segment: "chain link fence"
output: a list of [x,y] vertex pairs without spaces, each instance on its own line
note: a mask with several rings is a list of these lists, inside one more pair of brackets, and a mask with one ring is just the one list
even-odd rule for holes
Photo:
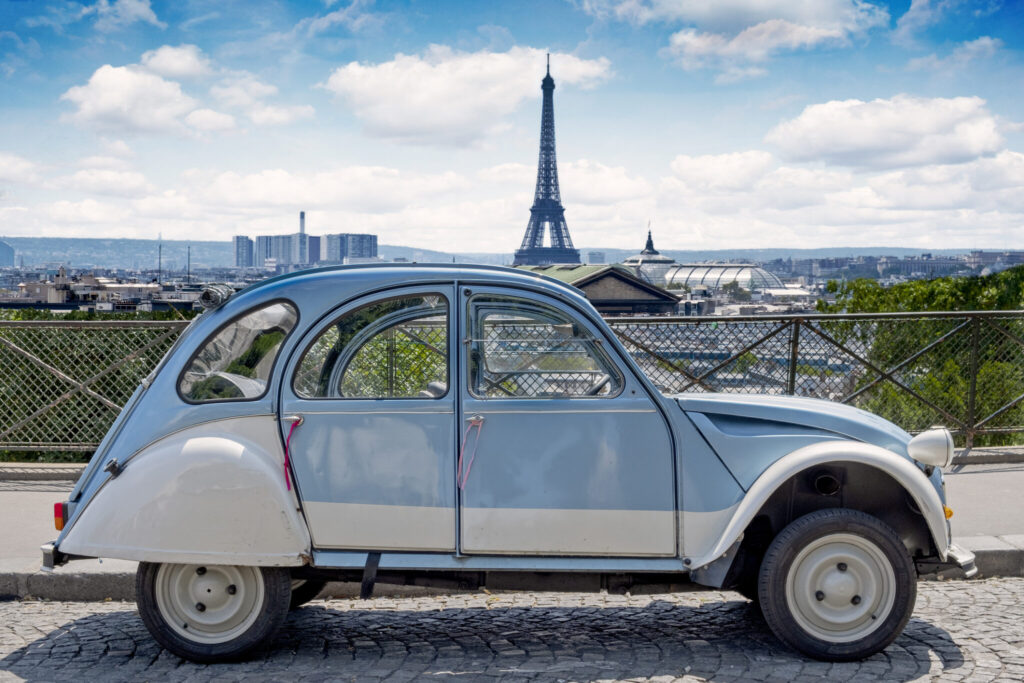
[[[851,404],[881,415],[914,432],[939,423],[951,428],[962,445],[1002,445],[1024,441],[1024,312],[1000,312],[774,316],[715,318],[611,318],[607,322],[661,392],[718,392],[793,395],[820,398]],[[0,451],[93,451],[139,382],[151,371],[188,323],[139,321],[47,322],[0,322]]]
[[792,395],[826,399],[854,405],[877,414],[914,433],[940,423],[950,428],[963,446],[1006,445],[1024,440],[1024,312],[924,313],[734,317],[727,318],[611,319],[609,323],[640,365],[662,392],[724,392]]

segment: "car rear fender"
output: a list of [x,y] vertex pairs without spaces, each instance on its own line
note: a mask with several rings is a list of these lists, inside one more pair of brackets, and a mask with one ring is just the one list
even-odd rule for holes
[[286,487],[282,444],[276,416],[263,415],[218,420],[189,427],[152,443],[126,460],[122,470],[112,472],[91,498],[82,501],[71,526],[59,542],[57,550],[65,555],[159,562],[284,566],[302,566],[310,556],[310,537],[294,491]]

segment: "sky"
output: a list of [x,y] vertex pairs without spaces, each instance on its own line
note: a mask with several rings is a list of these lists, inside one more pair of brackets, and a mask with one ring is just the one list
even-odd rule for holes
[[520,0],[515,2],[419,0],[175,0],[0,0],[0,235],[156,238],[214,240],[297,231],[299,210],[306,210],[308,233],[374,232],[382,243],[458,252],[513,252],[524,235],[535,184],[545,54],[551,53],[560,182],[570,233],[577,248],[642,248],[649,222],[659,249],[870,247],[1024,249],[1024,0]]

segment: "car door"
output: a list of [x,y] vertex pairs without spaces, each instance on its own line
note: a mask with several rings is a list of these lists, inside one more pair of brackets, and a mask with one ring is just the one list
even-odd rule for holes
[[[397,289],[355,301],[310,332],[287,369],[290,380],[282,391],[282,429],[289,440],[289,456],[314,546],[320,549],[451,551],[455,549],[455,502],[454,473],[456,391],[450,390],[453,352],[451,303],[455,294],[451,285]],[[289,417],[301,415],[302,421],[293,431]]]
[[460,288],[464,374],[460,384],[462,429],[457,481],[460,491],[460,550],[467,554],[643,556],[672,556],[676,554],[673,448],[668,424],[647,391],[606,347],[601,331],[577,312],[553,299],[503,289]]

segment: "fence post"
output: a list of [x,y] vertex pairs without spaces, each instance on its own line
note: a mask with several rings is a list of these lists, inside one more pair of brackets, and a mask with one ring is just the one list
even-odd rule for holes
[[801,320],[798,318],[793,320],[792,325],[790,345],[789,374],[788,373],[787,392],[788,395],[795,395],[796,371],[798,358]]
[[969,450],[973,447],[973,442],[976,419],[976,390],[980,348],[980,319],[974,315],[971,319],[971,345],[969,387],[967,399],[967,415],[965,435],[965,448]]

